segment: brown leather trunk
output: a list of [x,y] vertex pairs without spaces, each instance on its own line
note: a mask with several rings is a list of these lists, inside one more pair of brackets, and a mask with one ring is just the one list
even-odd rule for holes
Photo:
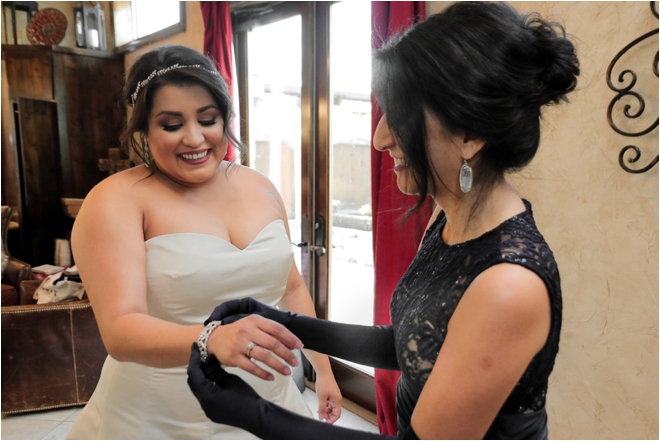
[[[87,298],[79,301],[12,306],[2,308],[2,381],[1,400],[2,414],[9,414],[86,404],[95,388],[107,353],[103,344],[91,306]],[[28,302],[40,281],[32,281],[21,284],[21,302]]]

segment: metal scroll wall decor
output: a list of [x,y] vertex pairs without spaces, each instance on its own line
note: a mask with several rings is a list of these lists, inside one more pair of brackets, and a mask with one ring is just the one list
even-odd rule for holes
[[[636,112],[631,112],[632,105],[628,104],[624,105],[623,114],[628,118],[637,118],[644,113],[646,105],[645,101],[641,94],[632,90],[637,82],[637,74],[630,69],[626,69],[621,72],[618,77],[618,83],[624,83],[627,74],[631,80],[627,86],[617,88],[614,84],[611,77],[613,68],[617,61],[632,48],[638,44],[654,35],[658,34],[659,30],[655,29],[637,38],[622,49],[614,58],[608,67],[606,76],[608,85],[610,89],[617,93],[610,103],[607,110],[607,118],[609,124],[615,132],[627,137],[639,137],[651,132],[658,127],[659,122],[658,118],[647,128],[638,132],[632,132],[622,129],[613,121],[612,114],[614,106],[618,101],[624,97],[632,96],[638,101],[639,106]],[[642,173],[648,171],[658,163],[659,159],[658,155],[647,165],[639,169],[632,169],[624,162],[624,155],[630,150],[634,150],[635,154],[627,160],[630,163],[635,163],[641,158],[641,150],[636,145],[627,145],[619,152],[619,164],[626,171],[630,173]],[[656,52],[652,64],[653,73],[658,77],[658,52]],[[658,11],[656,2],[650,1],[651,12],[658,18]]]

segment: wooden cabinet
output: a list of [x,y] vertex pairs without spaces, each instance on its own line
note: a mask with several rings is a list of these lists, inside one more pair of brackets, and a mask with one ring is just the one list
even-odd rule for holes
[[19,233],[11,248],[12,254],[34,265],[54,262],[55,238],[64,237],[67,224],[60,203],[61,198],[84,198],[91,188],[108,175],[99,169],[99,160],[109,156],[108,149],[118,147],[120,132],[125,115],[121,101],[124,67],[123,56],[97,51],[46,46],[2,45],[2,204],[16,206],[18,213]]

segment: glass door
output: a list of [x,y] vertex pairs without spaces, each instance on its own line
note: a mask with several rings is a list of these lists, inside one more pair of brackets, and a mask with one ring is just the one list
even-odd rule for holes
[[[330,60],[329,64],[330,106],[329,130],[330,136],[330,211],[331,245],[329,301],[329,319],[338,322],[367,325],[373,325],[374,309],[374,280],[371,207],[371,84],[371,31],[370,27],[371,9],[370,2],[341,2],[330,6]],[[373,375],[374,368],[348,363],[352,366]]]
[[[248,75],[248,99],[243,105],[248,106],[249,122],[249,133],[248,140],[250,166],[268,177],[280,193],[286,208],[292,241],[301,243],[302,223],[301,204],[302,200],[301,111],[302,80],[301,27],[301,15],[295,16],[256,28],[247,34]],[[302,247],[294,246],[294,255],[297,267],[301,268]]]
[[[251,151],[245,163],[266,175],[279,190],[286,206],[296,263],[313,298],[317,316],[334,321],[369,325],[373,324],[373,264],[371,236],[370,164],[370,2],[306,2],[246,2],[232,11],[237,72],[237,85],[240,104],[240,135]],[[333,371],[344,396],[375,413],[375,394],[372,369],[332,358]],[[308,379],[314,380],[310,367],[306,371]]]

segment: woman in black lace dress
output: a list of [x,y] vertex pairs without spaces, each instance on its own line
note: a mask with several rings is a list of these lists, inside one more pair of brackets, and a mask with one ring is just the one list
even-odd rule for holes
[[[398,188],[405,193],[419,195],[419,204],[429,195],[437,205],[419,251],[394,292],[391,304],[392,326],[367,327],[334,323],[281,312],[248,299],[219,306],[209,320],[233,321],[237,314],[256,313],[281,323],[299,336],[307,348],[376,367],[403,371],[397,389],[399,438],[448,439],[543,439],[548,437],[545,404],[548,381],[558,349],[561,321],[561,283],[553,254],[535,225],[531,207],[504,178],[507,172],[523,168],[533,159],[539,144],[541,107],[560,102],[576,87],[579,66],[575,51],[560,25],[546,21],[536,14],[521,15],[504,3],[459,2],[395,39],[374,55],[374,91],[384,114],[373,139],[375,148],[394,157]],[[189,370],[189,384],[211,420],[240,426],[263,438],[367,438],[375,435],[324,425],[288,413],[250,393],[243,382],[225,373],[213,359],[202,365],[194,347]]]

